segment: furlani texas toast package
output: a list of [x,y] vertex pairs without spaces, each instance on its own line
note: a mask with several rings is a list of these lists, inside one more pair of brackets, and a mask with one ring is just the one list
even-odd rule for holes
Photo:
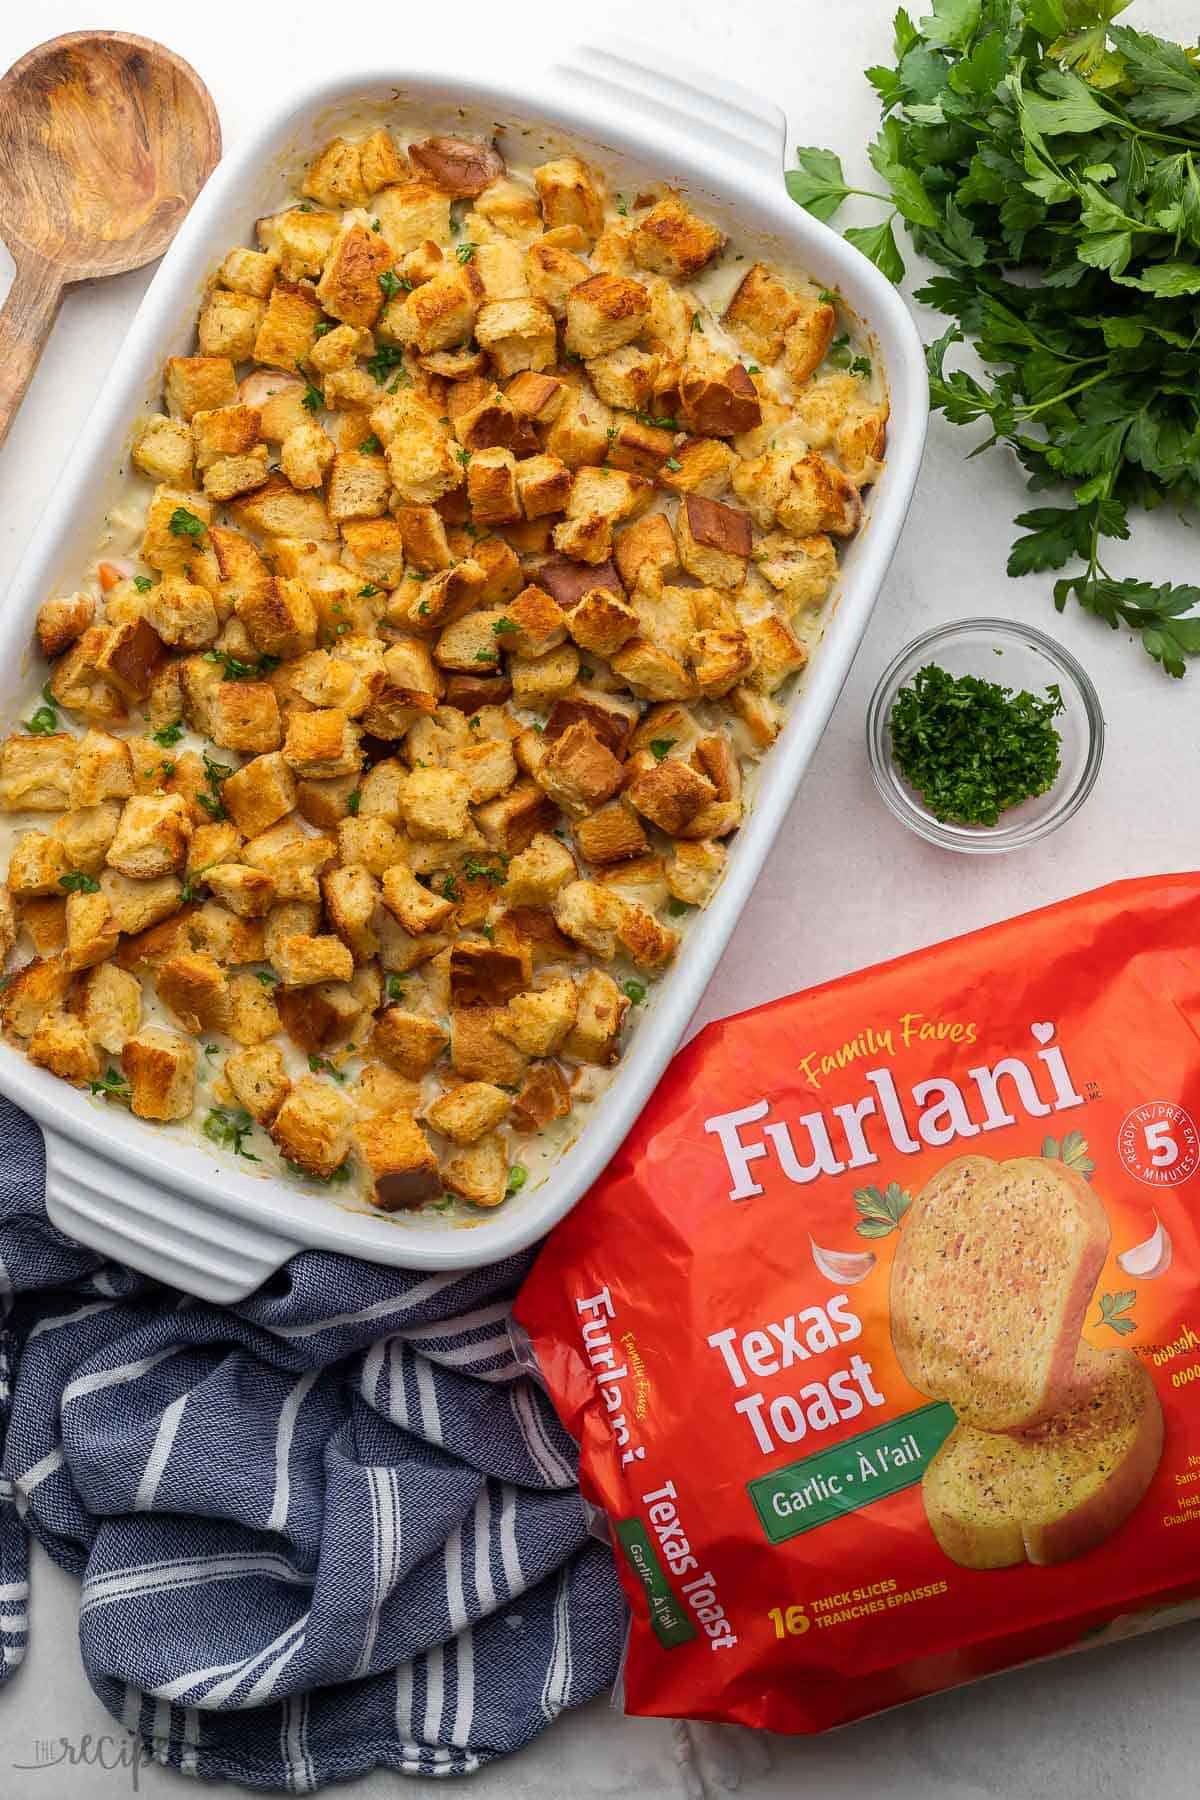
[[810,1733],[1011,1666],[1188,1616],[1200,1587],[1200,874],[1123,882],[709,1026],[677,1058],[605,1178],[549,1240],[516,1307],[565,1426],[581,1441],[583,1491],[607,1514],[633,1619],[624,1679],[626,1709]]

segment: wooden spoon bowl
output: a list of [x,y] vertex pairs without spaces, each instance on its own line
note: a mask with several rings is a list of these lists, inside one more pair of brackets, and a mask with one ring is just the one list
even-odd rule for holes
[[56,318],[65,285],[130,271],[162,255],[222,151],[219,122],[207,88],[187,63],[155,41],[123,32],[73,32],[31,50],[0,80],[0,233],[13,255],[17,274],[0,316],[0,444],[4,439]]

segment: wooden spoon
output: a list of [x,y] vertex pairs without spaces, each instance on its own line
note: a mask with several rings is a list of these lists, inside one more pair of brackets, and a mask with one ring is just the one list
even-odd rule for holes
[[58,37],[30,51],[0,80],[0,232],[16,263],[15,278],[0,315],[0,444],[4,441],[59,310],[65,285],[130,271],[162,255],[222,150],[219,122],[208,90],[186,62],[153,40],[123,32],[80,32]]

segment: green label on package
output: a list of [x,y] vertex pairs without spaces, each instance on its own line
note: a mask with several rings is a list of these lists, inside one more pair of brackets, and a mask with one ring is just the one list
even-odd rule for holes
[[858,1435],[830,1449],[797,1461],[749,1483],[747,1489],[769,1542],[781,1543],[919,1482],[931,1460],[957,1421],[951,1405],[940,1402],[927,1405]]
[[671,1587],[644,1525],[637,1518],[615,1522],[615,1533],[632,1568],[646,1590],[652,1627],[661,1644],[667,1648],[677,1647],[695,1638],[697,1633],[682,1604]]

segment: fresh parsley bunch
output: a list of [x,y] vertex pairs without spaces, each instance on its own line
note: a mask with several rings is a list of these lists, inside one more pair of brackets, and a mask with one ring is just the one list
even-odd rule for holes
[[[1007,566],[1012,576],[1082,564],[1054,584],[1054,603],[1061,612],[1070,597],[1109,624],[1138,631],[1144,649],[1175,677],[1200,650],[1200,587],[1111,577],[1101,559],[1103,541],[1128,539],[1131,508],[1190,507],[1200,498],[1200,52],[1113,22],[1130,0],[939,0],[918,28],[903,9],[895,15],[894,64],[866,71],[882,102],[884,123],[868,154],[892,209],[880,224],[844,233],[894,281],[905,274],[892,223],[900,216],[916,248],[942,269],[915,296],[957,321],[927,350],[933,402],[954,423],[989,422],[984,448],[1001,441],[1013,447],[1034,490],[1070,485],[1070,501],[1025,511]],[[803,148],[786,180],[792,197],[824,221],[832,218],[851,189],[833,152]],[[989,371],[983,381],[946,365],[950,348],[969,337]]]

